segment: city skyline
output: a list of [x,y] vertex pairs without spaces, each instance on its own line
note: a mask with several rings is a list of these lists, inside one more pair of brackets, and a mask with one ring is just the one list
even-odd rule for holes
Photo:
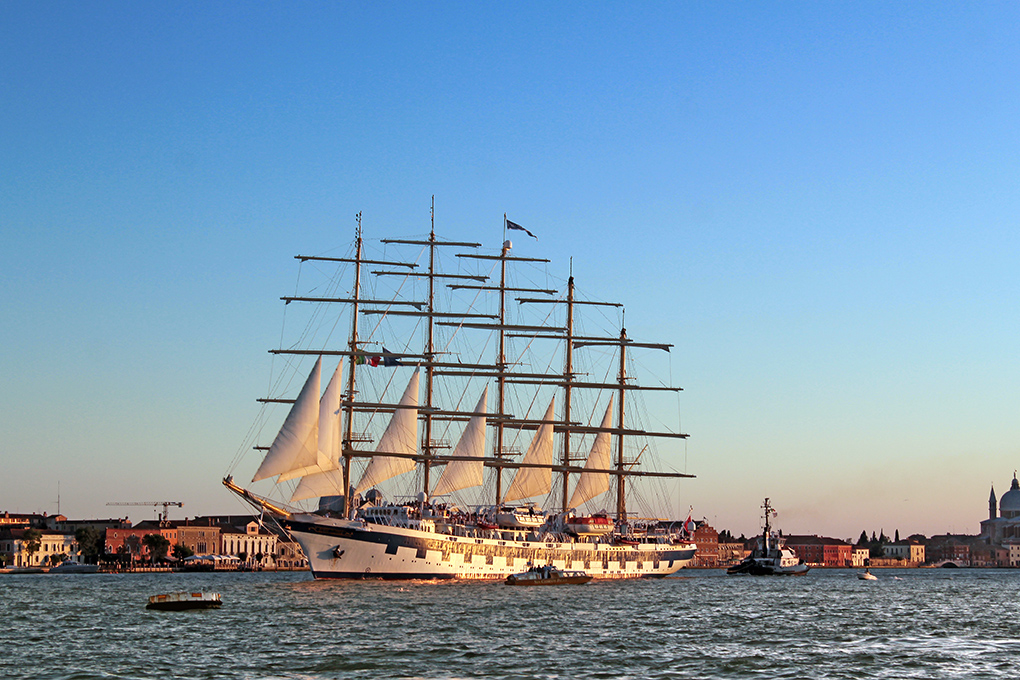
[[675,344],[669,363],[689,441],[674,453],[697,478],[680,483],[672,511],[704,516],[716,528],[752,535],[764,496],[773,499],[783,531],[856,538],[862,530],[902,534],[977,533],[991,484],[1001,497],[1020,462],[1018,408],[1018,149],[1020,10],[1015,4],[654,4],[481,6],[348,3],[337,7],[7,3],[0,7],[0,223],[3,307],[0,506],[12,512],[55,512],[58,482],[65,516],[120,516],[106,502],[181,500],[181,516],[238,513],[241,507],[220,484],[266,392],[285,296],[295,287],[294,255],[345,248],[361,211],[368,239],[427,234],[433,195],[438,235],[499,247],[503,213],[540,237],[514,240],[523,255],[551,258],[550,272],[564,281],[570,269],[586,293],[625,304],[631,335]]

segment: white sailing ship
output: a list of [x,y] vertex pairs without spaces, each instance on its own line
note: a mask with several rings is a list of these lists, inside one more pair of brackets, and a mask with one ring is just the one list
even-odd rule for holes
[[[641,389],[679,392],[672,386],[639,387],[628,373],[629,350],[669,350],[669,345],[634,342],[623,329],[607,337],[578,334],[574,310],[615,304],[579,299],[571,275],[565,292],[509,281],[508,268],[535,265],[549,260],[514,256],[510,240],[496,253],[471,252],[481,244],[437,240],[434,225],[427,239],[382,240],[387,249],[417,249],[426,266],[403,259],[366,259],[359,215],[355,244],[346,257],[297,256],[302,263],[336,268],[329,293],[282,299],[349,313],[350,332],[344,346],[296,346],[272,351],[293,361],[313,355],[318,359],[296,399],[266,398],[264,403],[293,402],[288,416],[266,452],[251,482],[276,478],[276,489],[290,494],[285,502],[241,488],[228,474],[223,485],[278,521],[300,544],[316,578],[502,579],[541,563],[563,570],[581,570],[598,579],[670,575],[692,561],[696,545],[671,522],[637,518],[627,507],[628,490],[637,478],[681,478],[693,475],[635,469],[647,445],[634,454],[633,442],[687,437],[679,432],[649,432],[632,426],[624,403]],[[575,364],[583,351],[596,351],[614,365],[615,378],[591,378]],[[532,325],[510,319],[511,302],[552,311]],[[384,297],[364,289],[368,273],[376,280],[398,280]],[[338,359],[325,391],[320,397],[322,363],[327,356]],[[454,248],[459,270],[443,273],[437,262]],[[381,487],[397,488],[403,479],[405,494],[385,502]],[[615,489],[615,512],[597,512],[611,489]],[[399,400],[387,399],[401,375],[407,382]],[[319,497],[316,511],[299,510],[295,504]],[[440,292],[459,296],[442,309]],[[373,428],[380,415],[390,418],[385,428]],[[453,451],[444,436],[460,434]],[[504,219],[504,229],[524,229]],[[522,458],[516,444],[529,442]]]

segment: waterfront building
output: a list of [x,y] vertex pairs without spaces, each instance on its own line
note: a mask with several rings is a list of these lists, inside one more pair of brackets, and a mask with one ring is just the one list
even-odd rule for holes
[[244,555],[243,566],[248,568],[307,569],[308,565],[300,546],[286,537],[282,532],[272,530],[269,525],[260,522],[258,516],[248,515],[226,515],[195,518],[195,524],[211,523],[220,528],[220,554],[238,557]]
[[786,547],[794,551],[796,555],[806,563],[811,565],[829,567],[847,567],[852,566],[852,545],[843,540],[815,535],[807,536],[793,535],[786,537]]
[[286,540],[281,537],[278,541],[277,546],[277,554],[275,560],[277,568],[284,569],[307,570],[309,567],[308,563],[299,544],[294,541]]
[[855,568],[860,568],[868,566],[870,563],[870,549],[866,546],[853,546],[851,554],[851,566]]
[[697,523],[693,538],[697,548],[691,567],[716,568],[719,564],[719,547],[718,532],[704,520]]
[[178,542],[188,548],[196,555],[219,554],[221,550],[220,539],[221,528],[213,523],[212,518],[195,518],[195,520],[186,520],[182,523],[176,521],[178,536]]
[[971,562],[971,546],[968,540],[974,537],[945,534],[930,537],[926,549],[927,562],[935,564],[951,561],[961,566],[969,566]]
[[970,566],[975,567],[1004,567],[1009,566],[1009,549],[1002,547],[988,544],[982,541],[979,541],[971,545],[970,556]]
[[70,534],[74,534],[79,528],[91,528],[102,534],[106,529],[115,528],[130,528],[132,525],[128,518],[90,519],[72,520],[67,518],[62,515],[54,515],[44,519],[46,527],[54,531]]
[[229,517],[200,518],[212,520],[220,529],[220,554],[242,558],[242,566],[249,568],[273,567],[277,551],[278,536],[262,527],[256,519],[250,516],[236,517]]
[[78,547],[73,535],[40,529],[39,548],[31,553],[28,548],[29,541],[23,536],[27,530],[35,527],[19,525],[0,527],[0,552],[6,565],[13,567],[38,567],[55,565],[66,559],[78,560]]
[[728,566],[737,564],[750,554],[744,543],[738,542],[728,543],[718,542],[718,566]]
[[[53,528],[46,525],[49,517],[46,513],[39,514],[35,513],[12,513],[5,511],[0,517],[0,527],[20,527],[42,529]],[[67,519],[62,515],[55,515],[54,518]]]
[[910,539],[896,542],[883,546],[883,557],[901,560],[906,563],[904,566],[916,566],[925,562],[925,545],[918,541]]
[[163,535],[170,543],[167,553],[169,557],[173,548],[179,541],[177,528],[170,522],[144,521],[136,525],[125,528],[107,528],[105,532],[105,553],[110,554],[128,554],[132,560],[148,561],[150,557],[149,551],[143,542],[145,536],[151,534]]
[[990,492],[989,501],[989,518],[981,522],[981,537],[987,540],[990,544],[999,545],[1010,542],[1015,539],[1020,541],[1020,484],[1015,472],[1010,488],[999,500],[997,509],[995,494],[993,485]]
[[1012,541],[1003,546],[1008,552],[1008,562],[1010,567],[1015,567],[1020,566],[1020,541]]

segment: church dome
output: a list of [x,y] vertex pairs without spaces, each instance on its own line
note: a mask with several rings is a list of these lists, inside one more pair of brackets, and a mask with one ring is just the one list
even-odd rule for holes
[[1010,490],[1003,494],[999,503],[1000,517],[1009,518],[1020,517],[1020,484],[1015,473],[1011,485]]

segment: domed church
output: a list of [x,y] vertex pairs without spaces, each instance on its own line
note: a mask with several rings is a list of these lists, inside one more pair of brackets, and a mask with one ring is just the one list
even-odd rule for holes
[[1020,542],[1020,483],[1017,478],[1016,471],[1009,490],[1002,496],[998,503],[998,514],[996,510],[996,499],[993,485],[989,499],[989,518],[981,522],[981,535],[993,544]]

